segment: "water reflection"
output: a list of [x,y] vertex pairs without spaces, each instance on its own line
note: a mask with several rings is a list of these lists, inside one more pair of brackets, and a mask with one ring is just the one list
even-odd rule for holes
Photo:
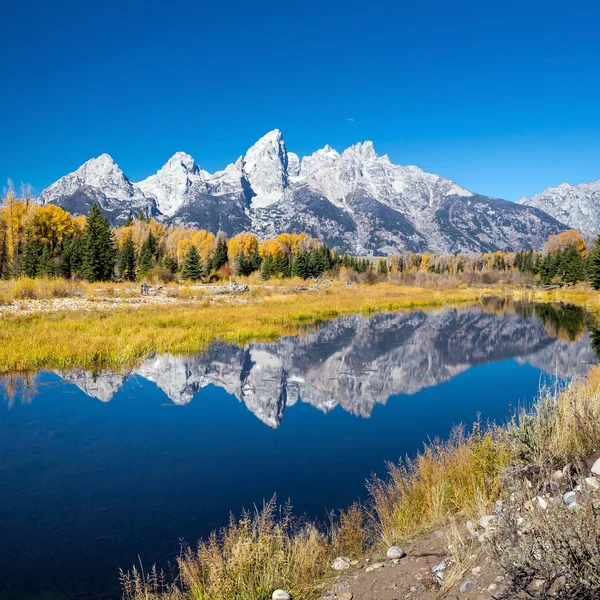
[[[64,381],[74,384],[90,397],[108,403],[129,378],[140,377],[155,383],[175,405],[188,404],[202,388],[212,384],[241,400],[258,419],[275,429],[280,425],[286,409],[301,400],[326,413],[338,406],[355,415],[370,417],[375,404],[384,404],[391,395],[416,393],[424,388],[438,385],[477,365],[511,359],[534,366],[544,372],[562,377],[584,374],[590,364],[596,363],[600,336],[584,309],[570,305],[530,304],[493,298],[475,307],[424,311],[420,310],[378,314],[370,318],[354,315],[336,320],[298,336],[282,338],[274,343],[250,343],[244,347],[217,343],[207,351],[194,357],[154,356],[129,373],[93,373],[77,370],[59,374]],[[37,393],[35,380],[28,382],[10,380],[4,382],[7,399],[14,400],[20,388],[23,402],[30,400]]]

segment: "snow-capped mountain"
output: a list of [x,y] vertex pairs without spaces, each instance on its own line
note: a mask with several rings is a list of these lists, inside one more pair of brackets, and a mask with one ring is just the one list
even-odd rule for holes
[[576,229],[586,235],[593,235],[600,234],[600,179],[596,181],[574,185],[564,183],[556,187],[551,187],[529,198],[523,197],[516,202],[521,205],[539,208],[571,228]]
[[95,199],[113,222],[118,223],[144,206],[167,222],[225,232],[228,236],[247,229],[264,238],[283,232],[307,232],[341,251],[364,255],[383,255],[405,251],[488,251],[498,249],[541,248],[549,235],[564,230],[565,226],[539,209],[474,194],[452,181],[412,166],[394,165],[387,156],[378,156],[372,142],[358,143],[340,153],[327,146],[302,159],[287,150],[281,131],[273,130],[258,140],[244,155],[221,171],[212,174],[200,168],[189,154],[178,152],[155,174],[135,185],[130,182],[108,155],[92,160],[46,189],[40,197],[42,202],[55,202],[76,214],[86,214]]
[[138,183],[137,185],[145,195],[154,199],[160,212],[164,215],[169,217],[174,215],[179,208],[193,195],[207,192],[206,180],[211,179],[211,174],[201,169],[190,155],[183,152],[176,152],[157,173]]
[[115,162],[108,154],[103,154],[97,158],[89,160],[74,172],[63,177],[43,191],[37,200],[42,204],[54,203],[59,205],[75,215],[88,214],[95,201],[113,223],[120,223],[126,220],[128,216],[138,215],[142,209],[149,215],[158,215],[155,201],[144,194],[140,188],[132,184]]

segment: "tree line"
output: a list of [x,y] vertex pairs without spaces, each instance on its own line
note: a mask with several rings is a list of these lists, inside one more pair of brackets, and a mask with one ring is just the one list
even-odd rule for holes
[[445,254],[407,252],[384,258],[360,257],[339,253],[305,233],[295,234],[286,233],[261,241],[253,233],[243,232],[228,239],[225,235],[195,228],[167,225],[141,214],[114,229],[95,203],[88,217],[74,217],[56,205],[41,206],[33,202],[18,200],[9,192],[0,209],[0,277],[5,279],[21,276],[37,277],[44,276],[76,277],[90,281],[159,279],[166,282],[176,279],[194,281],[217,281],[233,275],[247,276],[258,272],[263,279],[294,277],[317,278],[326,272],[346,277],[354,274],[372,282],[397,274],[424,273],[458,275],[473,273],[517,272],[545,284],[557,282],[572,283],[588,280],[596,289],[600,289],[600,243],[590,248],[576,230],[549,237],[543,251],[523,250],[516,252],[463,253]]

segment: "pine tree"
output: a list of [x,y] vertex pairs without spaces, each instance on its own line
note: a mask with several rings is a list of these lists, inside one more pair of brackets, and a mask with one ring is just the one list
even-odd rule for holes
[[174,259],[170,254],[165,254],[161,260],[161,264],[164,268],[168,269],[172,272],[170,273],[175,273],[177,270],[177,263]]
[[575,246],[569,246],[563,253],[561,261],[561,267],[563,274],[563,280],[567,283],[575,283],[579,281],[583,281],[586,277],[586,270],[584,261],[581,255]]
[[378,263],[377,273],[380,275],[387,275],[388,271],[387,262],[385,258],[381,258]]
[[309,260],[308,253],[304,250],[300,250],[295,256],[292,262],[291,273],[292,276],[299,277],[305,279],[309,276]]
[[587,271],[590,282],[592,286],[595,290],[600,290],[600,234],[597,239],[596,243],[588,258],[588,264]]
[[279,252],[278,251],[273,259],[272,272],[274,276],[281,277],[288,277],[290,274],[290,266],[288,261],[287,256]]
[[212,258],[211,265],[211,270],[216,271],[218,270],[228,262],[228,256],[227,241],[223,235],[218,235],[217,242],[214,254]]
[[309,276],[314,277],[318,277],[325,271],[326,267],[326,260],[321,250],[317,249],[313,250],[309,253],[308,266],[308,270]]
[[36,277],[38,273],[38,268],[41,252],[40,244],[35,240],[30,232],[28,231],[20,259],[20,267],[23,274],[29,277]]
[[192,245],[189,249],[184,260],[181,273],[181,277],[185,280],[198,281],[203,277],[203,269],[199,254],[196,246]]
[[50,277],[56,275],[56,266],[53,260],[51,253],[49,249],[46,245],[43,245],[41,254],[38,262],[36,275],[41,277],[46,276]]
[[122,278],[127,281],[135,281],[136,277],[136,251],[131,232],[128,232],[119,255],[119,271]]
[[116,250],[111,229],[108,221],[101,213],[98,206],[95,202],[87,219],[84,235],[82,254],[81,275],[89,281],[106,281],[112,277],[116,255]]
[[266,281],[272,277],[274,272],[273,269],[273,265],[274,261],[272,255],[267,254],[264,259],[261,266],[261,278]]
[[148,236],[142,245],[138,259],[137,266],[139,275],[144,276],[155,266],[156,258],[155,256],[157,247],[156,240],[151,232],[148,232]]

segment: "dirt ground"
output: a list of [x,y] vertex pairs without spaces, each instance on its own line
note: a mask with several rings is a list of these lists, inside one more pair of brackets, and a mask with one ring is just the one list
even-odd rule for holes
[[406,554],[404,558],[392,561],[383,556],[375,556],[353,565],[341,575],[338,581],[326,588],[320,600],[435,600],[439,599],[478,600],[489,600],[502,591],[504,578],[496,572],[485,552],[479,551],[467,560],[464,573],[455,583],[444,588],[438,583],[432,569],[448,556],[448,544],[444,530],[439,530],[425,538],[403,547]]

